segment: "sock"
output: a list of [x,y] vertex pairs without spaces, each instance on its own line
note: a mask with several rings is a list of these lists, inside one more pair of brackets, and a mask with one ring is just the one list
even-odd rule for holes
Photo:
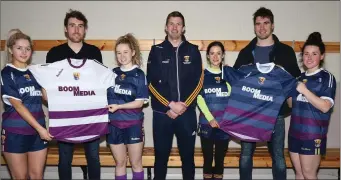
[[143,170],[140,172],[133,172],[133,178],[131,179],[136,180],[144,180],[144,171]]
[[116,176],[115,175],[115,180],[127,180],[127,175],[125,174],[126,175]]

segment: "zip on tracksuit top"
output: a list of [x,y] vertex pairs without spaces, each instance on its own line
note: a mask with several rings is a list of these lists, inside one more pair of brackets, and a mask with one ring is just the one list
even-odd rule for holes
[[185,103],[188,108],[195,108],[197,96],[202,88],[204,75],[203,71],[201,55],[197,45],[192,44],[187,41],[183,35],[182,40],[178,47],[173,47],[166,36],[165,40],[162,43],[152,46],[148,59],[147,70],[147,77],[148,85],[151,97],[151,105],[153,110],[158,112],[165,113],[169,110],[169,103],[172,101],[180,101]]

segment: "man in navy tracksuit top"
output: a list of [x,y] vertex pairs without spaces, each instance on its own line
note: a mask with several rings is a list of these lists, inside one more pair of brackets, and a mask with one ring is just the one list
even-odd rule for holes
[[152,46],[148,59],[147,72],[147,77],[151,98],[151,103],[153,111],[153,134],[155,154],[154,175],[156,180],[165,179],[167,172],[167,166],[174,134],[177,138],[178,147],[182,162],[182,167],[183,179],[189,180],[194,178],[195,171],[194,158],[194,152],[196,133],[196,124],[197,122],[195,109],[196,105],[196,98],[202,87],[203,79],[203,73],[201,56],[197,46],[190,43],[184,38],[185,26],[184,16],[179,12],[175,11],[168,15],[165,27],[165,31],[167,35],[164,41],[160,44]]

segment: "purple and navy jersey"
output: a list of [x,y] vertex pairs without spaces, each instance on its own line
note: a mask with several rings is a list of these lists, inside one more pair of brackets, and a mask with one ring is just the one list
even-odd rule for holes
[[[143,71],[136,66],[129,70],[123,70],[119,67],[113,69],[113,72],[118,75],[115,80],[115,86],[110,87],[107,92],[108,104],[123,104],[138,100],[148,101],[149,96],[148,92],[148,88],[147,84],[146,77]],[[120,109],[113,113],[109,113],[109,119],[111,124],[117,127],[122,128],[126,128],[143,122],[144,112],[143,114],[142,108],[136,108],[134,109]]]
[[[332,110],[332,108],[326,113],[321,112],[320,110],[316,108],[310,103],[308,101],[305,96],[301,94],[296,90],[292,94],[292,110],[290,126],[288,135],[302,140],[308,140],[321,139],[326,137],[327,133]],[[336,83],[335,78],[330,72],[320,69],[315,72],[310,74],[302,73],[298,81],[302,81],[310,91],[320,98],[328,100],[334,105],[335,94],[336,88]]]
[[[224,66],[222,71],[223,73],[216,73],[212,72],[207,69],[204,70],[204,80],[203,87],[200,94],[204,99],[209,110],[214,117],[217,122],[219,122],[224,114],[224,110],[227,104],[229,97],[231,93],[231,84],[238,80],[242,77],[242,73],[229,66]],[[209,122],[201,112],[198,120],[200,124],[209,124]],[[225,77],[222,77],[222,74],[224,74]]]
[[222,120],[219,124],[221,129],[231,135],[243,141],[260,142],[269,141],[271,137],[278,114],[283,103],[287,98],[294,87],[296,86],[297,80],[281,67],[277,66],[273,63],[261,64],[257,63],[254,65],[248,65],[242,66],[239,70],[245,73],[246,75],[236,83],[232,85],[232,91],[226,108]]
[[21,101],[24,106],[28,109],[39,124],[45,127],[45,116],[42,107],[42,96],[41,87],[28,69],[21,69],[17,68],[11,64],[7,64],[5,68],[1,72],[1,91],[2,99],[4,103],[4,112],[2,115],[2,128],[9,132],[26,135],[33,135],[38,133],[26,120],[24,120],[21,116],[15,109],[12,105],[9,100],[11,98]]

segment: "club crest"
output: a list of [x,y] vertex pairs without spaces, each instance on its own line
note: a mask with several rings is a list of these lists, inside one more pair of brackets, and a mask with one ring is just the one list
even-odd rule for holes
[[25,74],[23,75],[27,81],[31,81],[30,75],[29,74]]
[[182,63],[186,64],[190,64],[191,63],[190,58],[190,56],[186,56],[188,55],[184,56],[184,62]]
[[120,80],[123,81],[125,79],[126,75],[125,74],[121,74],[120,76]]
[[305,85],[307,83],[307,79],[303,79],[302,81]]
[[315,147],[319,148],[321,145],[321,139],[316,139],[314,140],[315,144]]
[[73,75],[75,80],[79,80],[80,76],[80,73],[78,72],[74,72]]
[[258,83],[261,85],[263,85],[266,79],[267,78],[261,77],[258,78]]
[[216,83],[220,83],[221,78],[218,76],[216,78],[215,76]]

